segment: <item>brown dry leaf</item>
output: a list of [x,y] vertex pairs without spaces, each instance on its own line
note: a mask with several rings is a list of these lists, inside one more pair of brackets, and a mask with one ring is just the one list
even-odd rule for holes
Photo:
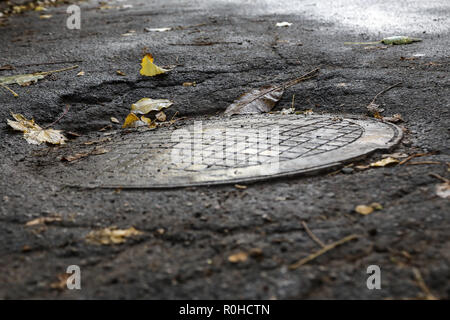
[[72,162],[88,156],[89,156],[89,153],[78,153],[76,154],[67,156],[63,156],[61,159],[61,161],[63,161]]
[[281,98],[285,89],[302,81],[315,77],[318,73],[318,68],[298,78],[279,85],[270,85],[257,89],[253,89],[248,92],[243,94],[237,99],[225,110],[224,115],[230,116],[236,114],[252,114],[263,113],[271,111],[272,109]]
[[29,144],[36,144],[38,145],[44,142],[55,144],[65,144],[67,138],[62,134],[60,130],[48,129],[44,129],[35,123],[33,119],[31,120],[26,119],[23,115],[19,114],[15,114],[11,113],[11,114],[15,121],[7,119],[7,124],[16,130],[24,132],[24,137]]
[[391,117],[383,117],[382,120],[393,123],[403,122],[404,121],[401,115],[402,114],[395,114]]
[[228,261],[232,263],[236,263],[243,262],[247,261],[248,257],[248,253],[241,251],[241,252],[231,255],[228,257]]
[[59,222],[62,221],[62,218],[58,216],[55,216],[51,217],[42,217],[31,220],[24,225],[28,227],[38,225],[43,225],[55,222]]
[[234,184],[235,188],[245,190],[243,189],[247,189],[247,186],[243,185],[235,184],[235,186]]
[[382,167],[399,163],[399,160],[392,157],[388,157],[381,160],[370,164],[370,167]]
[[125,76],[127,75],[123,72],[119,70],[118,71],[117,69],[116,74],[121,76]]
[[196,82],[184,82],[182,85],[185,87],[191,86],[195,87],[196,86]]
[[118,229],[115,227],[110,228],[105,228],[100,230],[92,231],[86,236],[86,241],[90,243],[102,245],[107,245],[120,244],[126,242],[126,238],[137,236],[143,233],[139,231],[132,227],[128,229]]
[[162,111],[160,111],[160,112],[155,115],[155,116],[158,121],[162,122],[166,121],[166,117],[167,118],[164,112]]
[[58,281],[51,283],[50,286],[52,289],[61,290],[67,289],[67,280],[69,279],[70,275],[71,274],[66,273],[58,275]]

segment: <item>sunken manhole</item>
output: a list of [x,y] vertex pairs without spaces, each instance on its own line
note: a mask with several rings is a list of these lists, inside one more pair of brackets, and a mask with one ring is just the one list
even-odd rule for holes
[[248,182],[323,170],[366,155],[376,150],[389,149],[401,140],[401,131],[397,126],[373,120],[337,118],[333,116],[313,115],[292,115],[264,114],[262,115],[240,116],[228,118],[217,117],[202,121],[193,121],[177,127],[164,127],[154,130],[112,135],[112,140],[104,147],[111,151],[102,155],[92,156],[78,162],[61,166],[57,173],[53,169],[47,173],[53,177],[58,176],[63,181],[72,185],[89,187],[158,188]]

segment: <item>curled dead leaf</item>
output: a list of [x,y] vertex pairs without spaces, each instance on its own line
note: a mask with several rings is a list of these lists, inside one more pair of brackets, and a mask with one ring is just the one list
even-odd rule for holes
[[172,104],[173,106],[173,102],[167,99],[160,99],[142,98],[137,102],[131,105],[131,110],[133,113],[140,114],[146,114],[152,111],[161,111],[162,109],[169,108]]

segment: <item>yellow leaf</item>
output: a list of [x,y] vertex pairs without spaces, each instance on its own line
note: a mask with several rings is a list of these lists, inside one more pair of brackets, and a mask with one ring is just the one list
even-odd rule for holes
[[165,73],[171,70],[165,69],[164,69],[155,65],[153,62],[153,58],[150,54],[146,54],[142,60],[141,65],[142,67],[140,71],[140,74],[144,76],[156,76],[156,75]]
[[143,98],[136,102],[137,103],[131,105],[131,111],[135,113],[142,114],[146,114],[152,111],[161,111],[162,109],[170,107],[173,103],[173,102],[167,99],[159,99]]
[[139,121],[139,119],[134,113],[130,113],[126,118],[122,127],[122,128],[126,128],[131,126],[137,121]]
[[145,123],[151,128],[155,128],[157,127],[156,123],[149,118],[145,117],[146,116],[141,116],[141,121]]
[[375,210],[382,210],[383,208],[381,204],[376,202],[374,202],[369,205],[359,205],[355,207],[355,211],[363,215],[367,215],[371,213]]
[[399,160],[392,157],[388,157],[386,158],[381,160],[370,164],[371,167],[383,167],[389,165],[394,164],[399,162]]
[[245,252],[240,252],[229,256],[228,259],[229,262],[234,263],[245,262],[248,258],[248,254]]
[[31,120],[26,119],[23,115],[19,114],[12,114],[13,118],[17,121],[14,121],[7,119],[7,124],[16,130],[24,132],[24,137],[28,143],[38,145],[44,142],[47,142],[53,144],[65,144],[67,138],[62,134],[60,130],[48,129],[44,129],[35,123],[33,119]]
[[373,212],[374,210],[374,208],[370,206],[364,205],[357,205],[355,209],[356,212],[361,214],[363,215],[367,215]]
[[132,227],[128,229],[117,229],[114,227],[110,227],[112,228],[107,228],[90,232],[86,237],[86,241],[91,243],[104,245],[119,244],[126,242],[126,238],[140,235],[143,233]]

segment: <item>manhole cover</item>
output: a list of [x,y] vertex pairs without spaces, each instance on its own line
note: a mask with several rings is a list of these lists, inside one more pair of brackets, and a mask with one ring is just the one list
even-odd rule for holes
[[331,116],[315,115],[292,115],[265,114],[225,118],[219,117],[201,121],[193,121],[177,127],[163,127],[156,130],[136,132],[130,134],[118,133],[110,136],[112,140],[104,147],[111,151],[101,155],[91,156],[79,162],[61,165],[58,169],[52,168],[47,175],[52,178],[59,177],[63,181],[73,185],[91,187],[158,188],[248,182],[321,170],[340,165],[344,162],[358,158],[376,150],[387,149],[398,143],[401,137],[401,131],[397,126],[373,120],[349,119],[342,119]]

